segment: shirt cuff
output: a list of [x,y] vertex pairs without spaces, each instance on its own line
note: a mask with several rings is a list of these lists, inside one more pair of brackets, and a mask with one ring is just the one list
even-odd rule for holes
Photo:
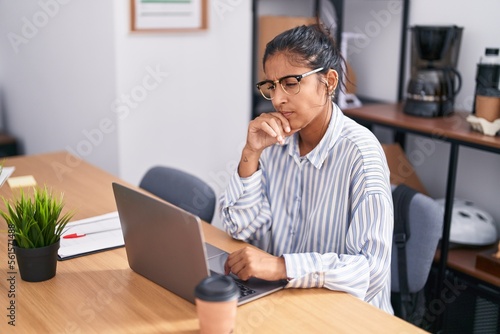
[[299,287],[303,288],[316,287],[323,287],[325,283],[325,273],[324,273],[320,254],[316,253],[304,253],[300,254],[284,254],[283,256],[285,260],[287,276],[289,281],[287,287]]
[[230,179],[226,194],[226,202],[228,207],[234,206],[240,199],[244,193],[249,193],[249,189],[256,185],[260,185],[262,173],[260,169],[250,176],[245,178],[240,177],[236,170]]

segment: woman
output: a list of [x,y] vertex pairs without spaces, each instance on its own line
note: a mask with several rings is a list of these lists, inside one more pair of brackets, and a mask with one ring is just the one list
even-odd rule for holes
[[390,302],[390,266],[393,224],[393,208],[388,169],[382,148],[372,133],[345,116],[332,100],[338,84],[343,60],[327,30],[317,25],[298,27],[284,32],[267,44],[263,60],[264,70],[267,80],[256,84],[263,96],[271,101],[276,111],[263,114],[251,121],[239,165],[220,201],[223,226],[232,237],[257,245],[268,253],[249,247],[236,251],[229,256],[225,265],[226,274],[231,272],[244,280],[253,277],[269,280],[287,279],[289,288],[324,287],[333,290],[347,292],[393,314]]

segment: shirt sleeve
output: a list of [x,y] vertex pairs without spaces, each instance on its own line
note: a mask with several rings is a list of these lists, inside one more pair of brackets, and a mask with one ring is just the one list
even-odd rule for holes
[[288,254],[283,255],[286,263],[287,273],[289,280],[287,287],[303,288],[316,287],[323,287],[333,290],[347,292],[368,302],[383,289],[389,279],[392,244],[393,220],[393,210],[392,201],[382,194],[372,194],[367,196],[355,210],[347,235],[347,254],[328,253],[324,254],[314,253]]
[[225,192],[221,196],[219,201],[221,213],[222,224],[226,232],[236,239],[248,241],[254,240],[258,240],[264,237],[270,226],[272,220],[269,202],[264,192],[265,186],[262,175],[262,171],[258,170],[252,176],[245,178],[241,178],[236,171],[231,178]]

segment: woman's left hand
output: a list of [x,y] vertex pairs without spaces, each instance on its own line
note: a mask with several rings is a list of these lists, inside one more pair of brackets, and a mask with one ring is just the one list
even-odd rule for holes
[[233,273],[243,280],[247,280],[252,277],[271,281],[283,279],[287,279],[285,261],[283,257],[276,257],[256,248],[247,246],[230,254],[227,259],[225,265],[225,274]]

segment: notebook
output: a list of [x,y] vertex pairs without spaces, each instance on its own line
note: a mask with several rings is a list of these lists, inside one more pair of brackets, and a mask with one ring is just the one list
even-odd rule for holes
[[[195,286],[204,278],[213,274],[224,274],[224,265],[228,253],[204,241],[200,218],[182,209],[167,202],[142,192],[117,183],[112,184],[124,240],[127,257],[129,265],[132,270],[181,297],[193,303]],[[231,274],[241,291],[238,306],[284,288],[286,281],[268,281],[252,278],[243,282]]]

